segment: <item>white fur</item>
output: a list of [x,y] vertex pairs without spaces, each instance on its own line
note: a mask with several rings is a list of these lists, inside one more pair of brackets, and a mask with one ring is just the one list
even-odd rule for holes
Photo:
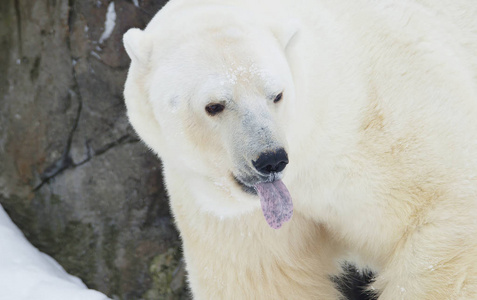
[[[133,31],[125,36],[125,46],[132,60],[125,91],[129,117],[138,134],[163,160],[165,177],[176,222],[182,236],[192,292],[197,299],[335,299],[339,296],[326,276],[337,272],[336,260],[350,259],[362,266],[372,268],[378,275],[372,287],[380,292],[380,299],[477,299],[477,8],[471,0],[374,1],[370,0],[259,0],[172,0],[160,11],[143,32]],[[269,229],[260,211],[258,198],[244,193],[230,175],[246,177],[254,172],[251,163],[261,151],[285,147],[290,161],[282,178],[292,194],[295,210],[292,221],[277,231]],[[225,104],[225,111],[212,117],[205,113],[205,105],[218,102]],[[284,90],[283,100],[275,105],[271,99]]]

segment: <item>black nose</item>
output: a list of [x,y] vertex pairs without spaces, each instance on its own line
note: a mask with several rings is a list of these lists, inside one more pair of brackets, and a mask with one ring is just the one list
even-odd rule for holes
[[261,154],[256,161],[252,161],[253,166],[260,172],[264,174],[269,174],[275,172],[282,172],[288,163],[288,157],[286,151],[282,148],[275,151],[266,152]]

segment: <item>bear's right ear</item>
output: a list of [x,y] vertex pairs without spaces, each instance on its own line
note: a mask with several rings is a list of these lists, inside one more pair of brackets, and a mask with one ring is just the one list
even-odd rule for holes
[[140,65],[145,66],[148,64],[150,57],[152,49],[152,40],[147,33],[137,28],[131,28],[124,34],[123,39],[123,43],[127,53],[132,61]]

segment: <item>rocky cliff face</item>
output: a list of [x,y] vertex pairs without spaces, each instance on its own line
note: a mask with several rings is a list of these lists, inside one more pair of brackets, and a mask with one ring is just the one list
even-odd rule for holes
[[34,0],[1,0],[0,5],[0,202],[31,242],[41,250],[51,255],[69,272],[80,277],[89,286],[118,299],[171,299],[183,297],[183,272],[180,261],[180,243],[169,213],[166,193],[163,187],[160,161],[140,142],[127,121],[122,92],[129,62],[121,41],[123,33],[130,27],[143,28],[166,1],[140,0]]

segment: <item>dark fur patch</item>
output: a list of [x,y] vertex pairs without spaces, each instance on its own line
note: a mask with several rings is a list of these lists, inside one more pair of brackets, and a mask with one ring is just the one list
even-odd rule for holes
[[340,276],[332,277],[332,281],[336,284],[336,286],[341,292],[345,297],[344,299],[349,300],[377,300],[379,294],[370,292],[367,290],[369,285],[374,281],[374,275],[371,271],[367,270],[360,271],[353,265],[349,263],[344,263],[343,268],[344,272]]

